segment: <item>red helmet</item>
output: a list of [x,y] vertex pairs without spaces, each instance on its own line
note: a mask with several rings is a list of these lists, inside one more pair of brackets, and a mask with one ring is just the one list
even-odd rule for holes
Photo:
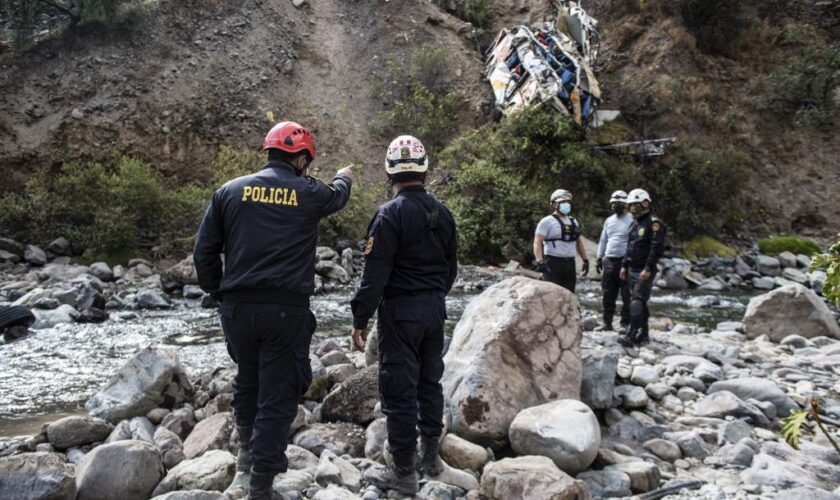
[[295,122],[286,121],[279,123],[272,127],[270,131],[266,135],[262,149],[263,151],[273,148],[289,153],[298,153],[306,150],[310,156],[310,161],[315,159],[315,149],[311,134],[306,128]]

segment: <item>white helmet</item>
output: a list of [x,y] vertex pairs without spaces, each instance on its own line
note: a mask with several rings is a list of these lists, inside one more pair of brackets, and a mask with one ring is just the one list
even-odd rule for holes
[[610,203],[627,203],[628,196],[626,192],[622,190],[617,191],[613,192],[610,198]]
[[640,203],[644,201],[652,202],[649,194],[646,190],[639,188],[631,190],[627,197],[627,204]]
[[551,195],[550,199],[550,203],[555,203],[562,200],[568,201],[572,201],[572,194],[568,190],[562,189],[556,189]]
[[407,135],[403,135],[398,137],[391,142],[388,148],[385,161],[385,167],[387,174],[391,175],[408,172],[422,173],[428,171],[428,158],[424,146],[417,138]]

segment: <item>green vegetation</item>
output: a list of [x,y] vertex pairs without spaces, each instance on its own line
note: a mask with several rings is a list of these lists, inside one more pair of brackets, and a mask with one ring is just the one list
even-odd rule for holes
[[441,149],[458,130],[457,110],[460,104],[458,97],[450,91],[451,85],[449,79],[452,69],[449,57],[445,49],[436,47],[430,44],[424,44],[414,51],[408,61],[392,56],[386,60],[382,82],[378,85],[380,94],[388,97],[391,103],[389,108],[379,114],[373,128],[381,135],[388,138],[408,133],[417,136],[432,154]]
[[833,96],[833,92],[840,82],[840,47],[831,45],[808,26],[791,25],[786,28],[785,44],[791,48],[791,53],[784,63],[769,76],[772,97],[779,111],[795,113],[797,123],[801,125],[819,127],[833,122],[837,114],[837,105]]
[[840,234],[838,234],[836,242],[832,245],[827,253],[820,253],[813,255],[809,271],[825,269],[827,276],[822,291],[823,295],[840,308]]
[[435,3],[449,12],[463,20],[472,23],[475,27],[482,28],[487,28],[493,16],[492,5],[492,0],[435,0]]
[[713,256],[724,257],[737,256],[737,251],[713,238],[708,236],[700,236],[692,239],[685,243],[683,251],[686,258],[691,259],[705,258]]
[[[85,249],[85,256],[92,259],[154,249],[159,254],[181,256],[191,251],[200,220],[214,190],[230,179],[256,171],[265,161],[260,153],[222,147],[212,164],[208,182],[173,188],[159,175],[154,167],[131,157],[119,156],[108,162],[67,163],[58,172],[43,172],[31,177],[22,193],[10,192],[0,195],[0,233],[22,241],[42,244],[60,236],[66,236],[75,247]],[[357,187],[353,191],[353,202],[342,212],[321,222],[324,243],[333,244],[341,236],[363,237],[367,223],[374,210],[375,190]]]
[[777,255],[786,251],[796,254],[802,254],[810,256],[819,253],[821,249],[818,243],[810,239],[790,236],[782,236],[758,240],[758,245],[760,252],[767,255]]
[[819,429],[831,444],[840,456],[840,446],[832,436],[826,429],[819,410],[820,399],[817,397],[811,399],[809,408],[802,410],[792,410],[789,415],[781,420],[783,426],[780,433],[788,444],[793,448],[798,450],[800,446],[800,439],[802,432],[802,427],[806,425],[811,418],[814,421]]

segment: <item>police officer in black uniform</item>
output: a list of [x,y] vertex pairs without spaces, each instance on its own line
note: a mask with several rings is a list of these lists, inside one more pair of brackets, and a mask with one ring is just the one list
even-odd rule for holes
[[628,279],[631,292],[631,301],[630,312],[631,318],[630,327],[625,336],[619,338],[619,343],[626,346],[639,345],[649,342],[649,310],[647,305],[657,271],[657,263],[663,254],[666,228],[662,221],[650,213],[651,198],[644,189],[635,189],[629,193],[627,201],[629,209],[635,220],[631,225],[626,253],[620,275],[621,280]]
[[382,205],[370,225],[364,251],[366,262],[361,285],[351,303],[354,320],[353,342],[357,349],[364,350],[368,321],[378,310],[379,383],[382,408],[387,417],[388,442],[393,461],[387,468],[368,468],[364,478],[378,487],[412,495],[418,491],[418,478],[415,460],[419,424],[422,449],[421,469],[433,477],[442,471],[438,455],[442,426],[443,401],[442,388],[445,297],[450,290],[457,274],[456,246],[457,238],[454,219],[448,209],[425,191],[424,186],[428,164],[426,152],[419,140],[410,136],[400,136],[390,144],[386,159],[386,173],[396,192],[392,200]]
[[234,382],[233,406],[241,448],[236,467],[249,487],[249,499],[270,499],[273,476],[287,470],[286,448],[290,426],[296,415],[299,402],[311,382],[309,349],[316,322],[309,308],[309,299],[314,291],[315,255],[319,219],[343,208],[349,199],[353,174],[352,166],[340,170],[329,186],[303,174],[316,155],[310,132],[295,122],[282,122],[273,127],[266,136],[263,150],[268,152],[268,162],[259,172],[232,180],[215,192],[200,227],[194,251],[195,266],[201,288],[221,300],[220,316],[229,352],[239,368]]

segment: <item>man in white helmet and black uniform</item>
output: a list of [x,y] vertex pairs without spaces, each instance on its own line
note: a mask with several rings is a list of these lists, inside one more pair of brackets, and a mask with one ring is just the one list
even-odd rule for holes
[[368,322],[378,312],[379,383],[382,408],[387,417],[388,447],[393,460],[387,468],[375,467],[366,470],[365,479],[380,488],[412,495],[418,492],[418,478],[415,458],[419,426],[421,445],[420,470],[433,477],[443,470],[438,455],[442,426],[443,396],[440,381],[444,368],[443,361],[445,297],[453,285],[457,272],[455,220],[449,210],[423,189],[429,164],[426,152],[419,140],[410,136],[400,136],[388,148],[385,165],[387,176],[394,189],[394,198],[382,205],[370,224],[364,249],[365,267],[360,287],[351,302],[354,321],[352,339],[355,347],[363,352]]
[[626,334],[619,338],[619,343],[626,346],[639,345],[649,342],[649,311],[647,305],[658,268],[657,264],[664,252],[666,228],[660,219],[652,215],[650,211],[651,199],[646,190],[634,189],[628,195],[628,207],[635,220],[631,226],[626,253],[621,271],[621,280],[627,279],[631,292],[631,304],[630,308],[631,320],[630,328]]
[[617,298],[620,292],[622,300],[622,307],[620,315],[620,323],[622,331],[626,331],[630,323],[630,290],[627,281],[620,278],[620,273],[626,252],[629,232],[633,219],[632,215],[627,211],[627,193],[620,190],[614,192],[610,198],[610,206],[613,214],[605,220],[599,241],[596,264],[596,270],[602,274],[603,314],[604,324],[601,330],[612,331]]
[[555,283],[569,290],[574,294],[576,283],[575,253],[579,254],[583,261],[582,275],[585,276],[589,270],[589,262],[586,250],[581,239],[581,227],[579,222],[570,215],[572,208],[572,194],[564,189],[558,189],[551,194],[550,203],[553,209],[553,213],[543,218],[539,223],[536,229],[533,244],[533,250],[537,263],[538,269],[542,274],[541,279]]

